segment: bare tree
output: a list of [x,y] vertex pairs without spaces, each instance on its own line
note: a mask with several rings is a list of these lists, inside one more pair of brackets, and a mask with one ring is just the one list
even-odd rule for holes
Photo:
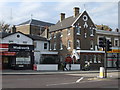
[[10,25],[5,23],[6,22],[0,21],[0,32],[5,32],[10,33]]

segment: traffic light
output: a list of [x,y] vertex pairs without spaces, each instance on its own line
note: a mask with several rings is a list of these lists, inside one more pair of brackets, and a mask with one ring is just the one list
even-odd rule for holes
[[100,37],[99,40],[99,47],[105,47],[105,38],[104,37]]
[[108,40],[107,41],[107,51],[112,51],[111,46],[112,48],[112,42]]

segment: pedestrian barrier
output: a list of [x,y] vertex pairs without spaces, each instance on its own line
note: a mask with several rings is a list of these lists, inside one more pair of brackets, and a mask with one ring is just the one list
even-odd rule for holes
[[105,76],[105,71],[104,67],[100,67],[100,71],[99,76],[100,78],[104,78]]

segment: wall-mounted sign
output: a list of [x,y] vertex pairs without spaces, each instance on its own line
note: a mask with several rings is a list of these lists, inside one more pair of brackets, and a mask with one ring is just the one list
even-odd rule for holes
[[10,44],[9,47],[9,51],[32,51],[34,49],[33,45],[24,45],[14,44]]

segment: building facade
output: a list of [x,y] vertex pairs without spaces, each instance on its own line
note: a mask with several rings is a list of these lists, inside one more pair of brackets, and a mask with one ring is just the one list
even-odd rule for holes
[[44,63],[42,62],[47,58],[53,58],[51,59],[57,61],[58,53],[56,52],[50,52],[49,49],[49,42],[46,38],[42,37],[41,37],[38,35],[32,35],[24,34],[20,32],[16,32],[14,33],[0,33],[1,34],[0,37],[1,35],[0,42],[1,40],[0,47],[0,55],[3,57],[0,59],[2,62],[2,69],[33,69],[33,65],[36,64]]
[[91,63],[91,67],[94,69],[100,67],[101,65],[102,67],[104,62],[103,61],[104,51],[98,51],[97,44],[96,27],[86,11],[84,11],[81,13],[79,13],[79,9],[80,8],[76,7],[74,9],[74,15],[70,17],[66,18],[64,13],[61,13],[60,20],[55,25],[50,27],[49,34],[50,46],[50,50],[57,51],[59,52],[60,60],[62,62],[64,62],[67,56],[71,56],[73,59],[72,63],[79,63],[81,66],[81,68],[84,68],[85,64],[89,62]]

